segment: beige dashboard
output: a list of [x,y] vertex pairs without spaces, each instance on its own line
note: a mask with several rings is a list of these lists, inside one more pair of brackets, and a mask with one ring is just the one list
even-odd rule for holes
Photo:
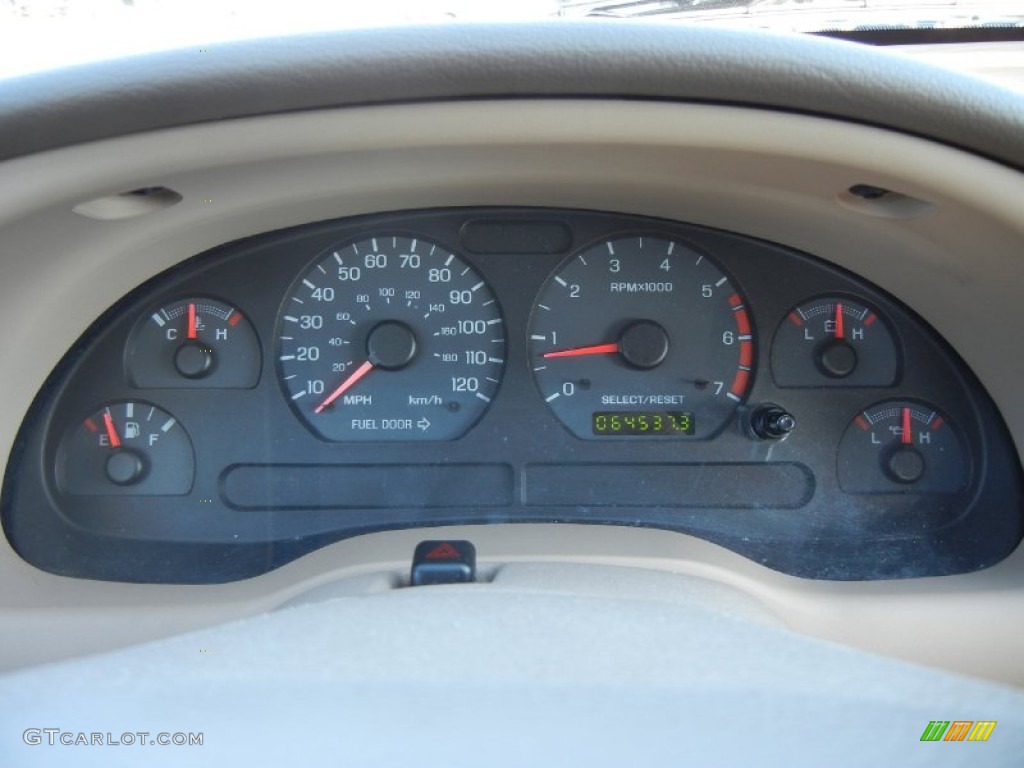
[[[37,389],[79,334],[116,300],[153,275],[205,249],[258,232],[362,213],[469,205],[557,206],[648,215],[727,229],[814,253],[882,286],[919,313],[952,344],[987,388],[1012,432],[1019,453],[1024,447],[1024,360],[1013,354],[1024,314],[1019,298],[1024,220],[1020,215],[1024,178],[1014,169],[944,145],[868,126],[801,115],[736,107],[609,100],[527,99],[361,107],[239,119],[132,135],[21,157],[0,165],[0,326],[6,329],[0,348],[7,363],[0,431],[5,457]],[[811,581],[778,574],[706,542],[677,533],[584,526],[504,525],[433,531],[475,540],[486,573],[522,562],[561,562],[637,566],[732,586],[796,631],[1009,684],[1024,685],[1024,654],[1017,639],[1024,623],[1024,554],[1021,549],[994,567],[970,575],[873,583]],[[35,570],[0,542],[0,664],[15,668],[128,645],[275,609],[308,593],[371,594],[402,585],[417,531],[374,534],[335,544],[269,574],[234,584],[210,586],[127,585],[61,578]],[[125,205],[125,193],[149,186],[172,191],[150,207]],[[862,183],[898,193],[878,202],[856,198],[847,191]]]

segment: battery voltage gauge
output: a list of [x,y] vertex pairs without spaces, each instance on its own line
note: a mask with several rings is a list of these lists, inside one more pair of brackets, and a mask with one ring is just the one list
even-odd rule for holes
[[783,387],[881,387],[894,385],[898,372],[897,347],[891,331],[876,311],[859,301],[843,297],[823,297],[806,302],[792,309],[783,320],[776,332],[772,349],[772,371],[776,383]]

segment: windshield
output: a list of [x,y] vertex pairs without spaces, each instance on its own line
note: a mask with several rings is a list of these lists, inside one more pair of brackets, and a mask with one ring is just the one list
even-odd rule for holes
[[1024,29],[1024,4],[1018,0],[631,0],[349,0],[289,0],[285,4],[253,0],[0,0],[0,78],[87,62],[194,45],[206,50],[215,43],[259,37],[385,25],[471,21],[588,19],[617,18],[649,23],[686,23],[803,32],[877,30]]

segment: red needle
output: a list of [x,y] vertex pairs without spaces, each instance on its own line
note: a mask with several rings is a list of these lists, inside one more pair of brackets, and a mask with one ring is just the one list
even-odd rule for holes
[[315,408],[314,413],[319,414],[330,405],[345,392],[349,389],[374,368],[374,364],[368,360],[356,369],[351,375],[347,377],[339,387],[335,390],[319,405]]
[[196,322],[196,307],[194,303],[190,303],[188,306],[188,328],[187,339],[197,339]]
[[912,436],[911,419],[911,409],[904,407],[902,410],[902,431],[901,440],[903,444],[908,445],[913,442]]
[[835,338],[840,339],[844,339],[843,305],[837,302],[836,306],[835,329]]
[[111,447],[116,448],[121,447],[121,441],[117,434],[112,417],[109,412],[104,412],[103,417]]
[[554,358],[618,353],[620,348],[618,343],[609,343],[597,345],[563,350],[545,353],[542,357],[546,359]]

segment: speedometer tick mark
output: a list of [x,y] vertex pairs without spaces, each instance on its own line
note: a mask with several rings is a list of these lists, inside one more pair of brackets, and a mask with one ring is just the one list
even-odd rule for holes
[[460,276],[465,276],[470,270],[471,269],[467,266],[460,274]]
[[343,264],[343,260],[338,252],[334,252],[333,254],[334,258],[339,266]]
[[304,304],[304,302],[300,299],[297,297],[292,297],[292,300],[298,302],[296,303]]
[[290,398],[294,401],[299,399],[307,394],[307,390],[304,390],[297,393]]
[[501,318],[494,318],[492,319],[487,321],[486,325],[491,325],[503,322]]
[[614,247],[612,242],[608,240],[607,244],[607,248],[610,255],[614,255],[615,253]]
[[723,276],[720,280],[715,283],[715,287],[720,287],[727,282],[727,278]]
[[488,403],[490,402],[490,398],[483,394],[479,392],[475,393],[476,397]]
[[298,318],[291,316],[284,316],[283,320],[290,322],[298,322]]
[[318,264],[317,267],[317,268],[322,274],[326,274],[326,271],[323,266]]
[[476,285],[472,286],[471,291],[475,292],[484,286],[484,282],[480,280]]
[[559,276],[555,276],[555,281],[559,284],[564,287],[567,286],[567,282],[564,279]]
[[559,397],[561,393],[557,392],[556,392],[549,396],[550,397],[545,398],[545,402],[551,402],[555,399]]
[[303,279],[303,284],[307,286],[307,287],[311,289],[315,289],[316,287],[312,282],[307,279]]

